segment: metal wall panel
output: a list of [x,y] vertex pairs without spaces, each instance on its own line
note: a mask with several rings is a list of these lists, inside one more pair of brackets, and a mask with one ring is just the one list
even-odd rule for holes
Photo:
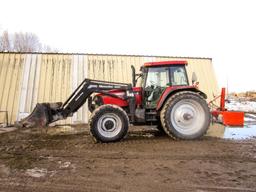
[[[71,87],[70,85],[72,81],[71,76],[71,57],[66,55],[40,54],[22,54],[25,55],[25,60],[23,70],[23,78],[21,82],[21,93],[19,98],[20,102],[19,109],[17,116],[18,120],[28,115],[33,109],[37,103],[48,102],[63,102],[67,98],[71,91]],[[61,124],[66,123],[71,123],[70,119],[64,121],[60,121]]]
[[[68,97],[71,92],[72,88],[71,86],[72,84],[72,56],[68,55],[60,55],[56,54],[56,55],[51,54],[47,55],[48,54],[42,54],[41,59],[41,68],[39,76],[40,76],[38,84],[37,100],[38,101],[34,103],[41,102],[39,103],[46,102],[64,102]],[[61,124],[66,123],[71,123],[71,119],[70,118],[64,121],[57,122]]]
[[[8,115],[9,123],[15,121],[18,113],[19,103],[19,97],[20,95],[22,74],[24,63],[24,55],[18,54],[0,53],[0,111],[8,111]],[[5,123],[6,123],[6,119],[5,116],[1,115],[0,122]]]
[[[71,79],[72,85],[72,93],[79,85],[87,76],[88,71],[87,60],[87,56],[85,55],[73,55],[72,70],[72,75]],[[87,123],[89,114],[88,111],[88,106],[87,102],[73,115],[72,119],[72,123]],[[69,96],[71,93],[70,91]],[[68,97],[64,98],[67,99],[67,98]]]
[[[141,65],[146,62],[170,60],[187,60],[189,64],[187,65],[189,79],[191,83],[192,71],[196,72],[200,85],[200,89],[207,93],[210,100],[219,92],[215,75],[213,68],[211,59],[203,58],[160,57],[144,56],[101,55],[93,54],[51,54],[33,53],[29,54],[15,53],[0,53],[0,111],[8,111],[9,124],[29,114],[38,102],[64,102],[72,92],[81,82],[85,77],[89,78],[101,80],[131,83],[132,74],[130,66],[134,65],[138,73]],[[57,122],[58,124],[81,123],[87,123],[89,115],[87,103],[72,117],[66,120]],[[6,121],[4,113],[0,113],[0,123]]]
[[[87,56],[83,55],[51,54],[26,54],[26,58],[25,60],[21,94],[20,101],[21,101],[17,118],[20,119],[28,115],[33,109],[37,103],[48,102],[64,102],[80,83],[87,75]],[[73,117],[62,121],[58,121],[58,124],[83,123],[87,122],[88,118],[87,107],[85,104],[83,107],[79,109],[77,113],[75,113]]]

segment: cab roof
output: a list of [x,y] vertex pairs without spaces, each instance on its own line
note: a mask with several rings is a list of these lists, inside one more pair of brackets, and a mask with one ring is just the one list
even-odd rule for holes
[[144,63],[144,67],[148,67],[159,66],[174,65],[187,65],[188,63],[187,61],[183,60],[173,60],[171,61],[164,61],[154,62],[150,62]]

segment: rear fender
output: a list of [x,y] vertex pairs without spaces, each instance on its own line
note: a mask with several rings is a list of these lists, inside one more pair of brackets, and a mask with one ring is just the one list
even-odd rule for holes
[[166,88],[164,92],[162,94],[157,104],[156,110],[159,111],[161,110],[165,102],[169,97],[178,92],[185,91],[190,91],[195,92],[202,96],[203,98],[207,99],[207,95],[203,92],[199,90],[193,86],[185,86],[187,87],[182,86],[178,87],[179,86],[175,87],[170,87]]

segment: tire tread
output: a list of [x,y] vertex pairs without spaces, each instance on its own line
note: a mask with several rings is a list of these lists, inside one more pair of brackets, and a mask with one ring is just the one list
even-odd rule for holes
[[[207,105],[208,110],[209,110],[208,106],[204,98],[199,94],[195,92],[189,91],[181,91],[183,92],[179,92],[173,95],[167,100],[162,109],[160,113],[160,118],[162,125],[163,128],[167,135],[176,140],[181,139],[187,139],[185,138],[180,138],[177,136],[175,134],[172,129],[169,129],[167,125],[167,119],[166,114],[169,109],[175,104],[177,98],[182,99],[182,97],[186,96],[186,97],[190,95],[192,97],[196,96],[196,97],[200,98],[204,103],[205,101],[204,105]],[[208,128],[204,130],[204,132],[200,134],[203,135],[208,131],[209,125],[207,125]],[[209,118],[210,116],[210,110],[209,112]],[[209,122],[210,124],[210,121]]]
[[[126,136],[126,135],[128,131],[129,123],[129,119],[126,112],[120,107],[116,105],[108,104],[104,105],[102,105],[94,110],[90,116],[89,122],[88,123],[90,131],[91,136],[92,135],[96,142],[112,142],[119,141]],[[116,110],[123,115],[124,119],[124,122],[122,122],[127,124],[128,125],[124,125],[124,129],[120,132],[122,132],[118,138],[113,140],[109,139],[103,139],[99,136],[97,131],[95,130],[94,126],[94,122],[99,116],[103,112],[107,110]]]

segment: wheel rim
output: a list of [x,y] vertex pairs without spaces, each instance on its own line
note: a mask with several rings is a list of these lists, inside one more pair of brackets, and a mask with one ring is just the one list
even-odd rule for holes
[[175,130],[184,135],[191,135],[195,134],[199,131],[201,130],[204,125],[205,117],[205,113],[203,108],[200,103],[194,100],[189,99],[185,99],[176,103],[172,109],[170,116],[170,119]]
[[110,138],[114,137],[119,134],[122,128],[122,122],[119,116],[113,113],[109,113],[102,115],[99,119],[97,123],[97,127],[99,132],[102,136]]

